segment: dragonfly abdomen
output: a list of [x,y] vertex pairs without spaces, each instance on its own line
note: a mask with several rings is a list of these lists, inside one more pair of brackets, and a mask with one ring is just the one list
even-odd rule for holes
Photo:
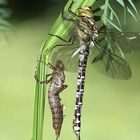
[[[80,134],[81,118],[81,112],[82,104],[83,100],[82,102],[84,91],[85,77],[86,69],[87,61],[89,53],[89,47],[88,45],[84,47],[84,48],[80,50],[79,55],[78,71],[78,79],[77,86],[76,101],[75,110],[73,122],[73,129],[75,133],[78,137],[79,140],[80,138]],[[82,46],[84,42],[81,42],[81,44]]]
[[59,96],[62,91],[66,88],[67,88],[67,85],[64,85],[65,77],[64,70],[64,66],[62,61],[58,60],[57,59],[56,65],[57,66],[53,68],[53,74],[52,72],[51,82],[49,88],[48,95],[48,99],[50,107],[52,113],[53,127],[55,131],[56,136],[56,140],[57,140],[60,135],[62,125],[63,121],[63,106],[60,101],[61,101],[60,96]]
[[63,121],[63,105],[60,103],[60,99],[59,95],[53,95],[55,96],[50,96],[48,97],[49,103],[51,109],[53,122],[53,127],[55,130],[55,131],[57,138],[60,136],[61,129]]

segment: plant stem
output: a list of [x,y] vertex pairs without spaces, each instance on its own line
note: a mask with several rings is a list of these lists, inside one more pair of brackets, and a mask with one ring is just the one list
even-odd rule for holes
[[[34,106],[34,112],[33,127],[33,135],[32,140],[42,140],[43,130],[44,114],[45,102],[46,90],[46,86],[47,85],[43,84],[36,83],[35,99]],[[43,63],[39,63],[37,69],[37,77],[41,80],[39,81],[43,81],[45,77],[46,71],[47,70],[45,64]],[[47,58],[42,58],[44,59],[40,59],[43,61],[44,63],[45,61],[42,60],[45,60]]]

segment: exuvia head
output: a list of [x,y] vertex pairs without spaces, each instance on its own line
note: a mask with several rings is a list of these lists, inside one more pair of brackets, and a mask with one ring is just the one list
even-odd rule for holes
[[56,63],[56,68],[63,70],[64,70],[64,65],[62,61],[61,60],[57,60]]
[[93,15],[92,11],[90,7],[82,7],[78,9],[78,15],[80,16],[84,16],[89,18],[93,17]]

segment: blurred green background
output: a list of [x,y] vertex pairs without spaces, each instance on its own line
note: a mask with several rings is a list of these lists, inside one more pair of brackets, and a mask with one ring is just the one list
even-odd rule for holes
[[[9,20],[13,26],[13,30],[9,37],[8,41],[4,39],[1,39],[0,44],[0,113],[0,140],[31,140],[32,134],[34,104],[35,84],[34,75],[36,67],[36,60],[39,53],[39,50],[47,37],[49,31],[67,0],[53,0],[49,1],[45,0],[9,0],[9,5],[8,6],[13,11]],[[139,52],[132,55],[127,55],[127,59],[132,68],[133,76],[129,81],[123,81],[113,80],[102,75],[93,69],[90,64],[88,65],[85,89],[84,102],[82,113],[82,127],[81,134],[82,140],[88,140],[92,139],[97,140],[140,140],[140,62],[139,64],[140,54]],[[66,72],[66,82],[69,86],[61,95],[62,101],[66,107],[65,116],[60,139],[63,140],[69,139],[74,140],[75,136],[72,130],[72,122],[74,110],[76,83],[76,74]],[[44,139],[50,140],[54,140],[55,136],[52,124],[51,114],[47,98],[46,99],[45,117],[44,128]],[[139,24],[133,25],[129,28],[133,30],[140,31]],[[140,6],[140,2],[135,0],[137,6],[139,11]]]

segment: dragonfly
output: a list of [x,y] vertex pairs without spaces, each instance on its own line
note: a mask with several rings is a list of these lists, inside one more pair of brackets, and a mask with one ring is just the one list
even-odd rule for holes
[[[64,63],[66,71],[74,72],[78,71],[77,80],[76,101],[75,105],[75,109],[73,123],[73,129],[77,137],[77,140],[80,140],[81,118],[81,113],[83,101],[86,70],[88,58],[94,67],[99,72],[111,78],[116,79],[127,80],[131,78],[132,74],[130,66],[124,58],[124,52],[128,53],[132,53],[140,47],[139,45],[140,33],[125,33],[114,30],[116,29],[109,28],[104,25],[99,28],[96,24],[93,15],[91,8],[87,7],[82,7],[78,9],[78,14],[73,13],[71,10],[72,3],[68,9],[68,15],[66,16],[62,10],[62,18],[66,21],[73,23],[74,27],[72,34],[68,40],[63,39],[59,36],[51,34],[50,35],[54,36],[67,43],[64,44],[58,44],[51,50],[50,55],[51,62],[54,63],[59,59]],[[135,43],[138,47],[133,47]]]
[[[59,96],[62,91],[67,88],[68,85],[64,85],[65,78],[64,69],[64,65],[62,61],[61,60],[57,60],[55,66],[55,67],[49,63],[49,65],[48,63],[49,67],[54,71],[50,74],[47,74],[46,76],[46,80],[42,81],[39,81],[36,75],[35,76],[36,81],[41,84],[45,83],[47,84],[51,83],[50,84],[48,92],[48,99],[50,107],[52,113],[53,127],[55,131],[56,136],[56,140],[59,138],[60,134],[63,121],[63,116],[64,118],[63,111],[63,104],[61,104],[61,100]],[[50,75],[51,76],[50,79],[47,80],[47,79]]]

